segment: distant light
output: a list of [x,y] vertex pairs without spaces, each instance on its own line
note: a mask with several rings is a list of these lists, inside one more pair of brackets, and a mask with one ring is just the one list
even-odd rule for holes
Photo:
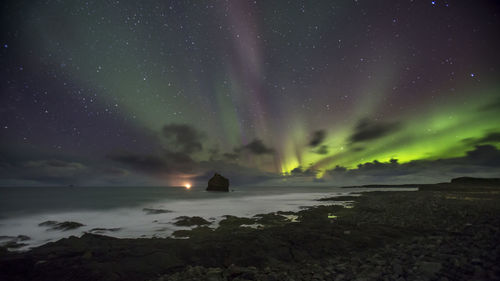
[[472,77],[475,77],[475,74],[474,73],[470,73],[471,78]]
[[186,189],[190,189],[192,185],[188,183],[187,183],[184,185]]
[[4,44],[4,48],[8,48],[8,44]]
[[431,4],[434,5],[436,4],[436,1],[431,1]]

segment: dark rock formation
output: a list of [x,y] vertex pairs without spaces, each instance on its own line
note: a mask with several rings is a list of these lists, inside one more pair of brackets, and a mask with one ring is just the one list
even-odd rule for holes
[[176,222],[174,224],[178,226],[195,226],[195,225],[199,226],[203,225],[207,225],[211,224],[211,223],[204,219],[200,217],[196,216],[193,217],[181,216],[182,217],[178,217]]
[[215,173],[213,177],[208,181],[207,191],[220,191],[229,192],[229,180],[226,178],[217,173]]

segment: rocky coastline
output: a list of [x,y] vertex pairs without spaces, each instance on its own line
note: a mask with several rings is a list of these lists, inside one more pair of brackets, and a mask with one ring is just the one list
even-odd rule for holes
[[[182,218],[178,223],[199,225],[192,230],[185,230],[174,234],[185,239],[161,238],[135,239],[120,239],[93,234],[67,238],[20,253],[0,249],[0,280],[203,280],[219,281],[226,280],[382,280],[500,280],[500,186],[497,181],[484,182],[461,180],[450,183],[421,185],[418,192],[370,192],[346,198],[323,198],[324,205],[302,210],[298,212],[263,214],[250,218],[226,216],[217,229],[213,229],[197,218]],[[353,202],[351,209],[331,203],[336,200],[348,200]]]

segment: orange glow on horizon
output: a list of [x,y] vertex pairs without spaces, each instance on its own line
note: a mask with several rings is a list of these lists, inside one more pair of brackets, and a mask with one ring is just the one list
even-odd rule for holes
[[190,189],[192,185],[189,183],[188,183],[184,184],[184,185],[186,189]]

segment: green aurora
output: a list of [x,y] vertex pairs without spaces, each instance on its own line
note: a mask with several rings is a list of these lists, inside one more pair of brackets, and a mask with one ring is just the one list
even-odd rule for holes
[[[41,3],[27,7],[8,4],[9,15],[4,21],[18,29],[17,37],[7,36],[2,55],[12,71],[8,71],[10,95],[29,84],[34,93],[25,93],[41,100],[39,92],[55,95],[61,101],[37,103],[37,109],[26,108],[23,118],[46,123],[38,126],[56,127],[67,126],[83,132],[77,136],[94,147],[104,140],[130,134],[129,139],[116,141],[110,146],[117,151],[154,151],[154,147],[168,147],[169,143],[160,137],[165,124],[187,124],[203,135],[203,148],[188,155],[194,162],[225,161],[224,155],[239,154],[230,163],[269,173],[288,176],[296,168],[313,171],[318,179],[328,170],[340,166],[354,169],[360,164],[373,161],[406,163],[416,160],[432,160],[462,157],[478,144],[500,146],[496,139],[486,136],[500,132],[498,108],[500,88],[496,66],[499,55],[492,51],[498,42],[485,46],[481,39],[495,32],[492,26],[477,20],[483,11],[469,14],[465,6],[455,5],[435,7],[421,3],[410,4],[411,8],[429,12],[429,22],[417,15],[401,12],[385,17],[376,17],[380,8],[368,3],[335,3],[321,1],[305,10],[299,3],[281,6],[275,3],[242,4],[213,2],[206,4],[121,1],[101,3],[75,1],[70,3]],[[52,138],[8,123],[14,118],[7,117],[4,126],[17,131],[3,144],[4,148],[17,147],[21,137],[40,140],[33,148],[48,154],[62,142],[67,151],[56,155],[76,155],[79,161],[96,162],[104,156],[95,157],[94,148],[76,148],[74,136],[65,136],[60,128]],[[387,131],[359,140],[352,140],[364,120]],[[67,123],[59,122],[66,99],[77,105]],[[255,139],[270,148],[261,153],[241,153]],[[319,130],[326,134],[317,146],[310,146],[312,136]],[[463,23],[449,20],[453,13],[468,17]],[[152,142],[136,140],[135,133],[154,137]],[[116,123],[116,129],[101,124],[104,118]],[[462,28],[469,23],[482,32]],[[39,118],[45,110],[52,117],[48,119]],[[198,176],[202,172],[196,171],[183,176]],[[325,8],[331,12],[315,17]],[[13,103],[13,96],[3,102]]]

